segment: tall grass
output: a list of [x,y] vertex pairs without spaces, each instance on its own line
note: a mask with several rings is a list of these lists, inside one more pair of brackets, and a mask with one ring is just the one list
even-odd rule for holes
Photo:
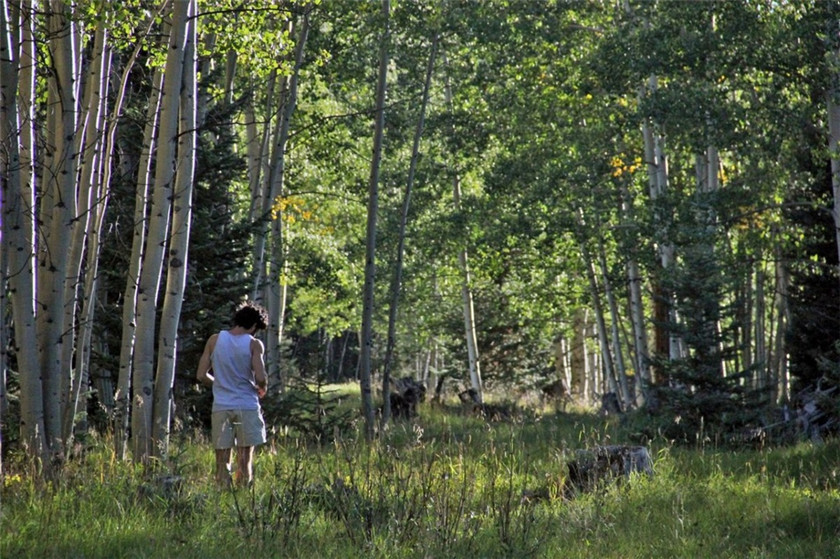
[[[321,444],[307,443],[287,432],[259,451],[255,462],[256,482],[249,490],[219,490],[213,485],[213,450],[199,438],[178,442],[172,457],[152,474],[114,459],[107,441],[94,442],[83,458],[69,465],[61,481],[41,487],[13,464],[3,483],[0,516],[0,558],[10,557],[342,557],[422,558],[431,557],[715,557],[840,557],[840,443],[836,441],[775,449],[733,451],[711,447],[680,448],[658,439],[650,444],[657,474],[651,478],[638,478],[569,500],[559,498],[568,452],[597,444],[627,442],[631,427],[585,414],[527,416],[510,423],[495,423],[424,407],[417,421],[395,424],[373,445],[356,436]],[[523,503],[522,492],[542,488],[552,499]]]

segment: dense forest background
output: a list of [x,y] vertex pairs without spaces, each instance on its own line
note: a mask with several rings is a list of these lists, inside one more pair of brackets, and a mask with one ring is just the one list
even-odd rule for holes
[[17,448],[51,468],[59,466],[87,430],[113,432],[119,456],[164,456],[171,431],[203,427],[212,397],[194,381],[205,338],[226,326],[236,304],[247,297],[267,305],[272,319],[265,338],[272,393],[278,403],[299,383],[360,382],[367,424],[389,419],[388,379],[409,376],[450,392],[472,388],[478,401],[527,394],[559,380],[582,405],[598,405],[611,394],[620,410],[645,409],[676,439],[690,439],[700,428],[728,436],[784,423],[813,406],[807,418],[830,429],[837,414],[840,220],[840,96],[840,6],[836,1],[502,0],[144,1],[67,3],[4,0],[0,25],[0,114],[2,206],[0,373],[3,450]]

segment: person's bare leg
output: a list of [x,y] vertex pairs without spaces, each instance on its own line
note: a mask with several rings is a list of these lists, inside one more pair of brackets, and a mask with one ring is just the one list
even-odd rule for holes
[[236,481],[238,486],[242,487],[246,487],[251,484],[253,477],[253,461],[254,447],[252,446],[247,447],[237,446],[237,458],[238,468],[236,474]]
[[231,449],[215,449],[216,469],[215,479],[219,487],[226,488],[230,486],[231,482],[230,464],[231,462]]

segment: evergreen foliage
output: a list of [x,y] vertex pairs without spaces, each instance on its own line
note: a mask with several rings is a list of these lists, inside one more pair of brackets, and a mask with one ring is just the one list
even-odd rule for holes
[[266,423],[276,429],[289,430],[290,436],[314,443],[323,443],[340,438],[351,430],[358,413],[357,407],[347,405],[348,398],[347,394],[339,392],[334,385],[328,385],[320,376],[313,380],[303,379],[297,376],[291,376],[283,393],[265,397],[263,404]]
[[825,131],[815,125],[820,119],[832,73],[837,71],[828,65],[828,52],[834,41],[830,29],[836,19],[836,5],[831,2],[820,2],[803,14],[797,25],[788,24],[780,29],[798,45],[782,58],[786,67],[797,66],[803,79],[799,80],[801,101],[792,113],[794,120],[792,154],[789,160],[795,174],[785,194],[785,214],[789,229],[785,232],[794,240],[784,245],[783,258],[792,278],[789,293],[791,320],[787,335],[790,357],[790,371],[795,380],[794,392],[815,386],[825,373],[825,362],[840,362],[835,346],[840,326],[840,277],[838,270],[837,249],[830,212],[832,191],[829,153]]

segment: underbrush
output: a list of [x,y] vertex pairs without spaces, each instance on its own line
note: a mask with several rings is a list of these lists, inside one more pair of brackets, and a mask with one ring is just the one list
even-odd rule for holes
[[[213,450],[198,436],[175,441],[171,459],[145,471],[132,464],[115,460],[108,441],[94,441],[83,457],[69,464],[61,480],[45,486],[37,484],[11,460],[3,483],[0,516],[0,557],[227,557],[234,556],[287,557],[566,557],[570,558],[633,557],[836,557],[840,526],[840,443],[835,439],[819,445],[808,443],[782,448],[733,450],[702,446],[686,449],[657,438],[649,442],[656,472],[652,478],[636,477],[566,501],[560,496],[568,456],[576,449],[603,444],[624,444],[633,433],[628,424],[584,414],[537,415],[500,423],[424,406],[415,421],[395,423],[372,445],[357,433],[331,442],[312,442],[283,431],[255,457],[256,484],[248,490],[219,490],[212,484]],[[543,487],[547,499],[526,501],[522,493]]]

